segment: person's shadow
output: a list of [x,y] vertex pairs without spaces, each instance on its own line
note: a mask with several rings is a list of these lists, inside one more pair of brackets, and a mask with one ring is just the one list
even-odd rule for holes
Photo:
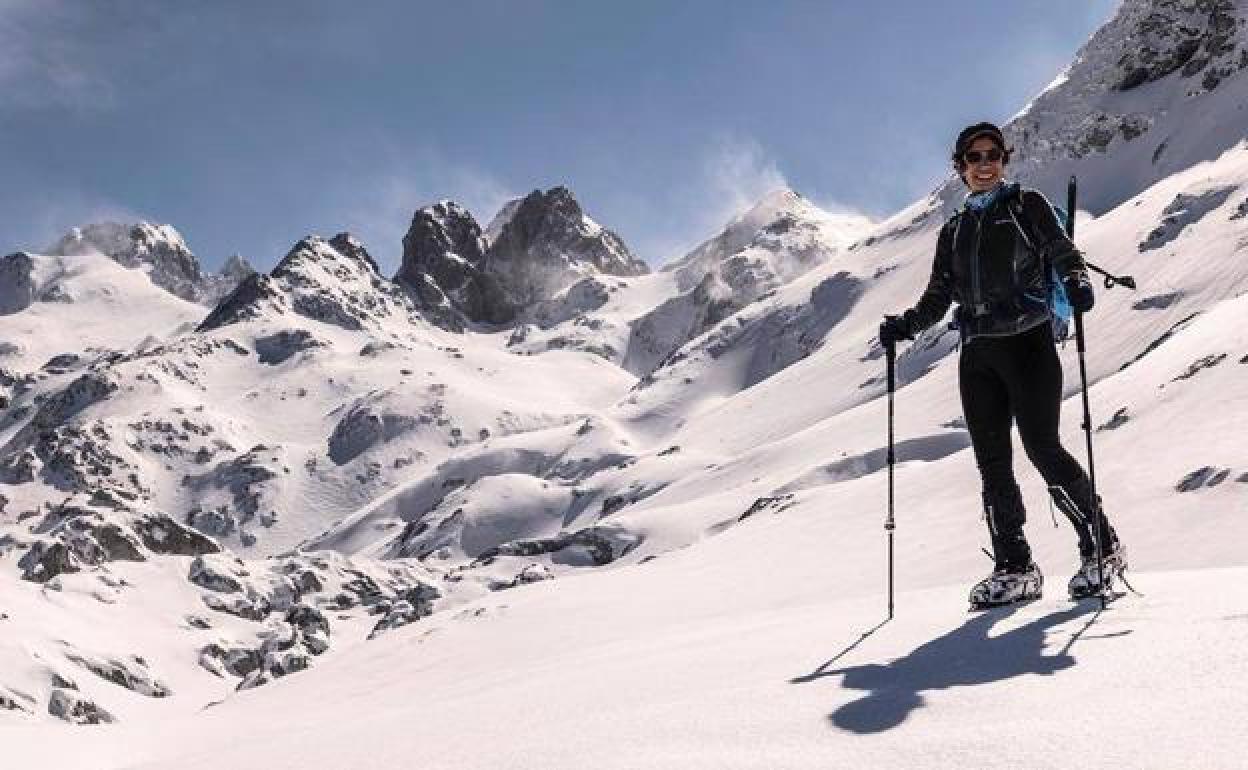
[[[842,706],[828,716],[832,724],[841,729],[862,734],[882,732],[900,725],[915,709],[925,704],[921,692],[1000,681],[1025,674],[1052,675],[1076,664],[1069,648],[1090,628],[1100,614],[1099,603],[1083,602],[1066,610],[1055,612],[991,638],[987,635],[993,625],[1015,613],[1019,607],[1010,607],[977,614],[961,626],[917,648],[908,654],[885,665],[871,663],[842,669],[830,670],[830,666],[883,625],[875,627],[847,649],[809,674],[793,678],[791,683],[806,683],[826,676],[842,675],[844,688],[868,691],[863,697]],[[1044,644],[1047,630],[1088,614],[1093,615],[1056,654],[1044,655]]]

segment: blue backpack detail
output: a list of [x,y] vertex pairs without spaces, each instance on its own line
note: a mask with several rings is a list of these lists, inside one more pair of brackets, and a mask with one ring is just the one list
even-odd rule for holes
[[[1062,342],[1069,338],[1071,324],[1074,313],[1063,284],[1055,268],[1049,264],[1047,276],[1049,289],[1048,294],[1048,303],[1051,314],[1055,341]],[[1064,231],[1068,213],[1061,207],[1050,204],[1058,221],[1062,226]]]
[[[1060,277],[1054,266],[1049,264],[1046,271],[1047,296],[1043,297],[1025,292],[1024,297],[1036,302],[1045,302],[1051,317],[1055,341],[1062,342],[1069,338],[1074,312]],[[1063,208],[1048,202],[1062,230],[1066,230],[1067,213]],[[1024,213],[1021,206],[1017,206],[1014,210],[1020,225],[1026,230],[1031,230],[1030,223],[1023,219]],[[1024,234],[1030,246],[1032,237]]]

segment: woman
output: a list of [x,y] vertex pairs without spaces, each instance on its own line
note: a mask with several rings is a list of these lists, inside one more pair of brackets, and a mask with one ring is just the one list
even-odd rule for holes
[[[1043,580],[1024,535],[1025,508],[1012,468],[1010,426],[1016,421],[1026,454],[1048,484],[1051,497],[1076,528],[1082,565],[1068,583],[1071,598],[1100,595],[1102,574],[1106,590],[1126,565],[1125,550],[1104,515],[1085,472],[1061,445],[1058,431],[1062,385],[1061,363],[1056,351],[1048,296],[1050,268],[1059,276],[1070,303],[1078,313],[1091,311],[1095,299],[1082,256],[1066,235],[1047,200],[1040,193],[1006,182],[1002,175],[1011,155],[1001,131],[991,123],[976,123],[960,132],[952,156],[954,167],[969,190],[964,207],[941,228],[929,284],[916,305],[899,316],[886,316],[880,327],[880,340],[886,347],[913,337],[942,318],[954,299],[959,304],[955,317],[963,342],[959,362],[960,396],[983,486],[982,497],[996,564],[991,575],[973,587],[970,597],[973,607],[996,606],[1040,597]],[[1101,564],[1097,564],[1096,520],[1099,516],[1103,546]]]

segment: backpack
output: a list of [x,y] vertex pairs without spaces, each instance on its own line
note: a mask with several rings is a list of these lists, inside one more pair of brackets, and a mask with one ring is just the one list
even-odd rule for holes
[[[1046,289],[1046,297],[1038,297],[1026,292],[1024,296],[1035,301],[1042,301],[1046,303],[1050,312],[1055,342],[1065,342],[1069,337],[1074,312],[1060,277],[1052,264],[1045,264]],[[1032,238],[1028,236],[1028,232],[1035,233],[1030,221],[1026,221],[1026,212],[1018,199],[1010,202],[1010,209],[1023,231],[1024,238],[1030,248],[1035,249]],[[1067,222],[1068,214],[1063,208],[1050,202],[1046,199],[1058,222],[1063,225]]]

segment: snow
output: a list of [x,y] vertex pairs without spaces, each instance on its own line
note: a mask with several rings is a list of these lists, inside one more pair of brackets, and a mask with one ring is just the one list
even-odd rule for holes
[[[101,256],[33,256],[36,290],[58,285],[72,302],[42,301],[0,318],[1,365],[16,381],[0,380],[0,461],[29,446],[33,414],[82,431],[59,445],[84,473],[100,447],[116,454],[115,468],[90,483],[137,494],[136,512],[163,511],[180,524],[197,509],[227,551],[206,557],[145,551],[146,562],[111,561],[41,583],[20,579],[22,558],[52,505],[89,496],[62,479],[0,480],[0,741],[4,767],[55,761],[62,768],[337,767],[559,768],[1018,767],[1239,767],[1248,670],[1248,262],[1248,142],[1224,142],[1243,74],[1186,103],[1202,119],[1189,125],[1171,117],[1178,74],[1119,96],[1159,120],[1175,120],[1176,164],[1159,170],[1125,143],[1090,157],[1035,166],[1049,195],[1072,169],[1092,193],[1077,239],[1094,263],[1135,277],[1139,290],[1101,290],[1085,326],[1098,490],[1130,556],[1133,593],[1108,606],[1067,601],[1064,582],[1078,565],[1074,536],[1063,520],[1050,522],[1045,484],[1022,458],[1014,465],[1030,511],[1028,535],[1047,583],[1044,599],[1016,608],[966,614],[967,588],[987,572],[978,479],[958,400],[956,336],[940,324],[899,351],[896,404],[896,617],[886,622],[886,411],[878,319],[913,304],[926,282],[949,191],[939,191],[881,222],[821,210],[792,191],[773,192],[685,257],[653,275],[593,277],[533,311],[528,332],[449,333],[422,321],[371,267],[315,238],[264,312],[207,332],[191,332],[206,313]],[[295,625],[279,610],[256,622],[212,607],[262,607],[264,602],[318,609],[329,624],[328,647],[289,637],[310,667],[260,686],[201,661],[210,645],[247,652],[282,643]],[[1121,35],[1114,23],[1023,114],[1074,120],[1086,105],[1101,41]],[[1062,441],[1086,465],[1075,343],[1061,349],[1066,375]],[[636,371],[621,367],[641,319],[675,349]],[[54,699],[93,703],[116,721],[96,728],[67,726],[47,712]],[[696,287],[710,275],[713,299],[748,297],[722,315],[698,315]],[[294,309],[290,297],[331,298],[358,323]],[[416,583],[437,588],[430,616],[406,618]],[[132,684],[127,688],[89,670],[116,666]],[[240,584],[205,587],[204,565]],[[305,572],[325,587],[291,591]]]

